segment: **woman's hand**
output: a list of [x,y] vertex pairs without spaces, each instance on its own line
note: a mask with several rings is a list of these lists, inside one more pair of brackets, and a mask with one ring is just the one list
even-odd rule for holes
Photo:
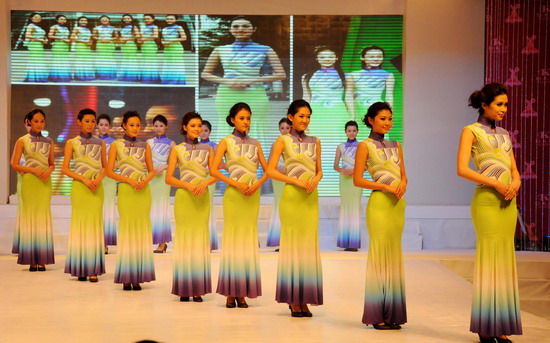
[[247,190],[243,193],[246,196],[251,196],[255,194],[255,193],[259,188],[261,186],[259,182],[255,182],[255,183],[249,186]]
[[137,190],[137,188],[136,188],[138,183],[139,182],[133,179],[129,178],[127,182],[130,185],[135,189]]
[[236,182],[238,183],[234,186],[244,195],[246,195],[246,191],[248,190],[249,186],[247,184],[239,182]]
[[499,181],[498,180],[494,187],[498,192],[506,198],[507,193],[508,194],[510,187],[510,185],[508,185]]
[[148,182],[148,180],[144,179],[146,180],[142,180],[138,182],[137,182],[136,186],[134,188],[137,190],[142,190],[147,186]]
[[237,90],[245,90],[248,86],[248,84],[246,83],[235,81],[232,81],[224,83],[229,86],[229,88]]
[[407,183],[403,182],[401,182],[396,188],[396,192],[398,193],[395,193],[397,198],[399,199],[402,198],[406,191]]
[[199,197],[203,195],[205,193],[208,186],[206,182],[204,181],[198,185],[196,186],[192,192],[192,193],[195,197]]
[[306,181],[306,185],[305,190],[306,188],[307,193],[312,193],[317,187],[319,182],[320,181],[314,178],[315,179],[313,179]]
[[45,182],[46,181],[49,179],[51,174],[53,170],[50,168],[47,169],[41,172],[41,174],[39,176],[40,179]]
[[294,183],[292,183],[296,186],[307,190],[307,180],[299,179],[294,179]]
[[520,187],[521,183],[519,180],[517,181],[513,181],[510,185],[505,195],[504,193],[505,200],[510,200],[517,196],[517,193]]

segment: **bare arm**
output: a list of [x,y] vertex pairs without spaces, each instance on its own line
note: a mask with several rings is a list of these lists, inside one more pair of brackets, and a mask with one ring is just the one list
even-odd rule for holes
[[259,142],[257,144],[259,162],[264,172],[261,178],[248,188],[248,189],[245,193],[246,196],[250,196],[254,194],[268,178],[267,172],[267,163],[264,156],[263,151]]
[[244,194],[249,187],[249,186],[245,184],[232,179],[226,176],[219,171],[219,167],[221,162],[224,155],[227,150],[227,146],[226,139],[222,139],[219,144],[214,159],[212,163],[212,167],[210,171],[211,176],[232,186],[240,190]]
[[272,149],[267,168],[267,175],[268,177],[279,181],[297,186],[306,189],[306,181],[293,178],[281,173],[277,168],[278,161],[282,154],[284,149],[284,143],[283,138],[281,135],[275,142]]
[[175,149],[171,149],[169,157],[168,162],[167,172],[165,178],[165,183],[171,186],[178,188],[189,189],[190,183],[182,181],[174,177],[174,173],[177,166],[177,153]]
[[336,150],[334,162],[333,166],[334,170],[340,173],[341,173],[343,169],[339,167],[339,163],[342,155],[340,150],[337,146]]
[[221,62],[218,48],[215,48],[210,55],[201,74],[201,77],[206,80],[215,83],[224,84],[224,78],[213,74],[216,68]]

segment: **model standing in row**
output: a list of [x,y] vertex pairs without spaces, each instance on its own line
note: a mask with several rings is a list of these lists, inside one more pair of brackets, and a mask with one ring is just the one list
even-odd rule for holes
[[166,169],[168,166],[168,158],[170,154],[170,150],[176,145],[174,141],[166,137],[165,133],[169,123],[164,115],[158,115],[153,118],[153,126],[156,136],[148,140],[147,143],[150,147],[152,154],[155,176],[151,181],[151,195],[152,199],[151,214],[153,237],[153,244],[159,244],[154,253],[165,253],[167,248],[167,243],[172,241],[171,218],[169,213],[170,201],[170,185],[165,182],[166,174]]
[[[109,177],[104,177],[102,182],[104,195],[103,206],[103,216],[104,234],[105,254],[108,254],[108,245],[117,245],[117,233],[116,210],[117,181]],[[111,128],[111,119],[109,115],[105,114],[102,114],[97,117],[98,137],[105,142],[106,150],[106,155],[108,157],[111,145],[116,139],[109,135],[109,131]]]
[[[45,113],[39,109],[34,109],[28,113],[26,119],[31,128],[28,134],[18,139],[16,143],[11,161],[12,168],[19,173],[23,173],[21,189],[22,207],[20,221],[19,247],[17,264],[30,265],[29,271],[46,271],[45,264],[54,264],[54,251],[50,204],[52,192],[51,175],[54,169],[54,147],[51,139],[42,135],[46,120]],[[22,155],[25,160],[25,165],[20,164]]]
[[[511,342],[506,335],[522,335],[514,241],[517,218],[516,196],[520,186],[520,175],[517,168],[508,131],[496,126],[496,122],[501,121],[507,113],[508,99],[506,87],[498,83],[489,83],[469,97],[469,105],[478,110],[479,114],[477,122],[466,126],[462,132],[459,145],[457,161],[457,171],[458,175],[477,184],[471,206],[471,214],[477,237],[473,284],[474,288],[471,317],[470,331],[478,334],[481,342]],[[478,171],[471,170],[469,165],[470,155]]]
[[[318,232],[319,211],[317,186],[323,175],[321,167],[321,145],[319,139],[305,134],[310,122],[312,113],[310,105],[304,100],[297,100],[292,102],[288,109],[288,119],[293,123],[289,134],[280,137],[276,140],[269,163],[268,174],[271,178],[285,183],[280,203],[281,234],[279,260],[277,278],[276,298],[277,302],[288,304],[293,317],[312,317],[307,304],[323,305],[322,268]],[[287,173],[282,175],[277,169],[278,161],[282,155],[284,159]]]
[[[270,247],[279,247],[280,241],[281,222],[280,221],[279,205],[285,183],[274,179],[271,179],[274,194],[273,199],[272,212],[270,217],[268,233],[266,246]],[[288,134],[290,131],[292,123],[286,116],[279,121],[279,131],[281,136]],[[286,169],[283,156],[281,155],[277,164],[277,170],[282,174],[286,175]],[[274,142],[270,151],[270,157],[273,152]],[[279,251],[278,248],[274,251]]]
[[155,23],[155,16],[151,14],[145,14],[143,18],[146,25],[141,29],[141,50],[142,60],[141,81],[144,83],[158,83],[160,79],[159,75],[158,47],[157,42],[159,38],[159,27]]
[[[77,122],[81,131],[79,135],[67,141],[65,146],[62,173],[73,179],[71,191],[71,206],[72,210],[66,262],[65,267],[65,272],[77,277],[79,281],[86,281],[88,276],[91,282],[98,282],[98,275],[105,273],[103,218],[103,201],[104,195],[102,181],[105,175],[106,158],[105,151],[105,142],[91,135],[96,126],[96,112],[90,109],[83,109],[78,113]],[[75,170],[70,169],[71,160],[74,160]]]
[[78,81],[89,81],[95,79],[95,72],[92,57],[92,32],[88,26],[89,22],[88,17],[82,16],[77,19],[78,26],[74,28],[70,37],[71,41],[75,42],[75,55],[74,53],[75,64],[74,79]]
[[129,14],[124,14],[122,18],[122,24],[120,30],[120,35],[118,42],[121,47],[122,58],[118,77],[119,81],[132,82],[140,80],[140,70],[137,53],[138,53],[138,48],[137,44],[141,39],[141,33],[138,25],[134,21],[133,17]]
[[53,25],[49,30],[48,37],[52,42],[52,62],[49,77],[50,80],[56,82],[68,82],[71,78],[70,69],[66,67],[69,65],[70,61],[69,57],[70,45],[71,42],[69,38],[70,34],[70,31],[67,25],[67,18],[63,15],[57,15],[56,18],[57,24]]
[[[402,324],[407,322],[403,263],[401,237],[404,229],[406,203],[403,197],[406,191],[407,182],[402,149],[399,142],[385,140],[384,137],[393,126],[391,105],[384,102],[377,102],[370,106],[363,120],[366,126],[372,129],[369,137],[358,145],[355,161],[353,179],[355,186],[372,190],[366,211],[367,225],[370,240],[367,263],[364,312],[362,322],[367,325],[372,324],[376,330],[393,330],[400,329]],[[370,173],[373,182],[364,178],[365,168]]]
[[[235,128],[232,134],[221,140],[210,172],[213,177],[227,183],[227,187],[223,199],[224,224],[219,279],[216,293],[226,296],[226,307],[231,308],[236,306],[235,299],[239,308],[248,307],[244,297],[255,298],[261,295],[261,283],[257,225],[260,203],[260,187],[267,179],[266,170],[267,166],[260,143],[248,135],[251,123],[252,111],[246,103],[238,103],[232,106],[226,119],[227,123]],[[225,156],[225,164],[230,176],[225,176],[218,170],[222,160]],[[258,181],[257,174],[258,164],[264,169],[264,175]]]
[[[361,247],[361,227],[360,223],[361,217],[361,202],[362,188],[356,187],[353,182],[353,174],[358,143],[356,139],[358,132],[358,124],[354,121],[350,121],[345,124],[345,132],[347,136],[347,142],[338,145],[335,156],[333,168],[340,174],[339,188],[341,197],[337,241],[337,247],[342,248],[346,251],[358,251]],[[341,167],[340,160],[342,161]]]
[[[219,246],[217,233],[216,222],[216,217],[214,205],[213,201],[216,187],[216,183],[212,183],[209,187],[210,207],[209,229],[210,231],[210,244],[211,250],[218,250],[218,246]],[[207,144],[212,148],[215,154],[217,150],[217,144],[209,139],[210,135],[212,131],[212,126],[210,122],[206,120],[202,120],[202,129],[200,137],[201,138],[200,142]]]
[[29,53],[27,63],[27,70],[24,82],[44,82],[48,81],[48,74],[44,51],[44,45],[48,43],[48,39],[46,37],[46,31],[41,26],[42,18],[40,14],[36,13],[32,13],[29,18],[25,33],[25,39]]
[[102,15],[99,19],[100,24],[93,29],[93,38],[96,42],[95,67],[95,78],[102,80],[111,80],[116,79],[116,64],[114,63],[115,49],[115,43],[117,39],[116,34],[116,28],[111,25],[110,17],[106,15]]
[[[133,111],[126,111],[123,116],[122,126],[125,132],[124,137],[112,143],[107,164],[107,176],[119,182],[118,191],[118,207],[120,218],[117,258],[115,273],[115,283],[123,283],[123,290],[141,290],[140,283],[155,280],[154,261],[151,250],[152,242],[152,235],[150,214],[151,210],[151,196],[149,183],[155,175],[151,150],[148,144],[137,139],[141,126],[141,119],[138,113]],[[113,172],[116,163],[120,174]]]
[[187,37],[184,30],[177,22],[178,17],[175,15],[167,15],[166,20],[167,26],[162,29],[162,43],[164,47],[164,61],[160,78],[162,84],[171,84],[182,85],[186,84],[186,79],[184,61],[185,57],[183,47],[181,43],[187,40]]
[[[177,188],[174,203],[174,212],[176,220],[175,256],[172,293],[180,297],[180,301],[189,301],[191,296],[195,302],[202,302],[202,296],[211,292],[210,240],[208,223],[210,215],[210,200],[208,186],[214,183],[215,179],[209,176],[209,168],[212,164],[214,156],[214,150],[207,144],[198,142],[202,129],[202,120],[199,114],[195,112],[189,112],[184,115],[181,124],[181,132],[186,140],[173,148],[170,153],[168,169],[166,176],[166,183]],[[173,176],[177,166],[180,171],[180,180]]]

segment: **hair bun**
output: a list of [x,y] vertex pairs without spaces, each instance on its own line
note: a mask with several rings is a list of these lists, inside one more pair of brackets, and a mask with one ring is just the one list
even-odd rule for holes
[[482,92],[479,90],[475,90],[470,96],[468,100],[468,106],[472,107],[476,109],[480,109],[482,105]]
[[226,121],[229,126],[234,127],[235,125],[231,120],[231,115],[229,115],[226,117]]

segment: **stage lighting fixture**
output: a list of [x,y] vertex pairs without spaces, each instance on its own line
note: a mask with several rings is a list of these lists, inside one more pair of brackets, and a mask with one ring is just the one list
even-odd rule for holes
[[49,98],[37,98],[33,100],[33,102],[36,106],[45,107],[50,106],[51,104],[51,99]]

